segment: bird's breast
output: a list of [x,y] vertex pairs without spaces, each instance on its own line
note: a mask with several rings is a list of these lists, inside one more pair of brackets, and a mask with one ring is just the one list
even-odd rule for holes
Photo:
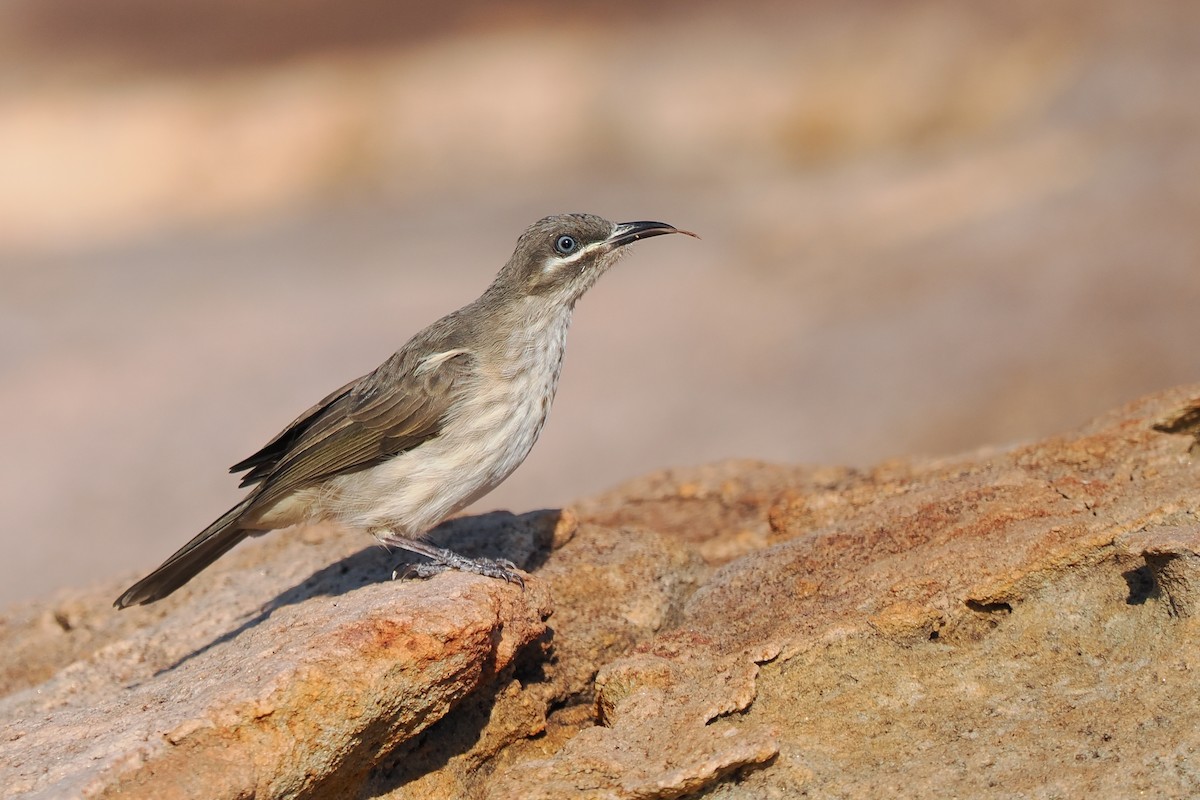
[[478,417],[463,420],[480,440],[482,449],[491,454],[482,457],[492,465],[497,484],[510,474],[527,456],[546,422],[557,388],[570,318],[568,312],[527,327],[509,340],[503,356],[481,383],[484,400],[476,410]]
[[521,330],[477,359],[475,374],[460,388],[460,394],[437,436],[375,467],[350,476],[334,479],[340,491],[336,516],[354,526],[370,529],[385,526],[408,535],[416,535],[491,491],[524,461],[537,439],[548,416],[558,382],[570,314],[559,320],[549,320],[544,327]]

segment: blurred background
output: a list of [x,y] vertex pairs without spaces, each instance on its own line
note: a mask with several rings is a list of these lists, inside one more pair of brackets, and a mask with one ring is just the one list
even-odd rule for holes
[[587,210],[615,219],[660,219],[702,234],[644,243],[580,303],[554,414],[527,464],[476,509],[554,507],[656,468],[733,457],[863,465],[891,456],[947,453],[1061,432],[1138,395],[1200,377],[1200,3],[1096,1],[968,3],[940,0],[821,2],[403,2],[399,0],[106,0],[10,0],[0,6],[0,526],[0,602],[44,595],[59,586],[146,572],[241,496],[225,467],[252,452],[325,392],[372,368],[427,323],[474,298],[487,285],[527,223],[552,212]]

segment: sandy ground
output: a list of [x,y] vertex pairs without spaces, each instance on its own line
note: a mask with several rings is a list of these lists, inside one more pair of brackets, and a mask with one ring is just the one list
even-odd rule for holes
[[[323,393],[376,365],[423,325],[475,297],[507,257],[521,228],[543,214],[580,209],[622,219],[658,218],[700,232],[703,240],[661,239],[642,244],[579,305],[555,412],[532,456],[480,509],[553,507],[654,468],[742,455],[780,461],[863,464],[896,454],[949,452],[1049,434],[1138,395],[1200,375],[1200,110],[1187,88],[1200,83],[1200,51],[1187,40],[1200,21],[1189,4],[1161,4],[1152,14],[1106,5],[1015,5],[989,16],[938,3],[768,8],[730,20],[718,8],[631,33],[539,16],[355,52],[284,59],[217,72],[122,60],[90,49],[39,83],[4,82],[0,91],[0,413],[6,424],[0,475],[0,603],[44,594],[60,586],[151,568],[240,496],[224,468],[251,452]],[[49,50],[32,47],[4,58],[45,64]]]

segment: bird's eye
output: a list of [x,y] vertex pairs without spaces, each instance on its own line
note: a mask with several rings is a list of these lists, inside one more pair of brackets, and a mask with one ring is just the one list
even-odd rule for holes
[[554,246],[556,251],[563,255],[568,255],[577,249],[577,241],[572,237],[567,235],[563,235],[557,238]]

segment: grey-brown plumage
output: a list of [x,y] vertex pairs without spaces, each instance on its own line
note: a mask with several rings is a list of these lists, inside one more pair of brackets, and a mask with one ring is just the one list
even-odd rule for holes
[[520,576],[511,562],[466,558],[418,541],[431,527],[493,489],[524,460],[542,428],[554,396],[570,318],[577,299],[622,255],[624,246],[645,237],[686,232],[660,222],[611,223],[592,214],[550,216],[531,225],[518,240],[514,254],[478,300],[428,326],[374,371],[338,389],[300,416],[260,450],[232,467],[252,492],[114,602],[117,607],[154,602],[173,592],[247,536],[306,522],[329,520],[370,532],[382,542],[428,557],[412,571],[424,577],[451,567],[520,583]]

